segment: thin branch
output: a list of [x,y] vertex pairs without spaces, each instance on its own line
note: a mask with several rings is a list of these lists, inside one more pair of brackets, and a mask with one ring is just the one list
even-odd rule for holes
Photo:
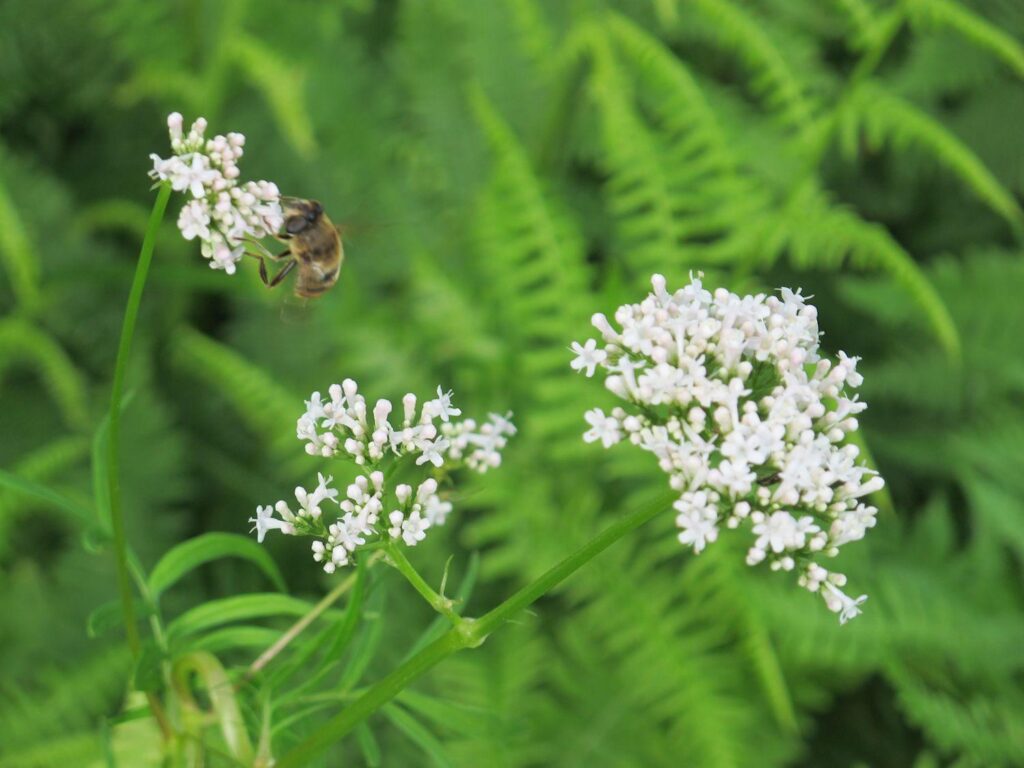
[[[356,581],[358,574],[352,573],[332,590],[294,624],[273,644],[262,653],[249,667],[243,677],[243,681],[249,680],[258,673],[334,603],[350,590]],[[367,561],[367,566],[380,559],[383,553],[375,552]]]

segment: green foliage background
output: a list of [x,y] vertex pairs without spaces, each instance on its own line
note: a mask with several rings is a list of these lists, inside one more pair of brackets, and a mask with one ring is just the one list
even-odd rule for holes
[[[666,483],[646,456],[582,444],[582,411],[607,398],[597,383],[571,375],[567,343],[586,336],[590,314],[642,296],[653,270],[679,284],[692,269],[739,292],[801,285],[819,307],[826,347],[863,356],[864,436],[892,492],[876,530],[843,558],[856,590],[871,594],[864,615],[845,627],[787,578],[748,568],[726,540],[695,559],[677,545],[668,513],[617,546],[479,649],[450,658],[326,757],[323,765],[578,766],[1024,766],[1024,508],[1024,252],[1024,6],[1016,0],[579,0],[268,2],[257,0],[5,0],[0,14],[0,466],[89,510],[94,502],[89,455],[105,410],[125,297],[149,207],[148,153],[167,153],[165,114],[206,115],[213,131],[246,133],[245,176],[276,180],[286,193],[321,199],[335,219],[349,224],[344,275],[333,293],[306,308],[262,288],[252,267],[231,278],[211,271],[175,230],[176,200],[161,233],[129,376],[123,475],[130,541],[147,569],[175,544],[207,531],[244,533],[255,505],[284,497],[322,468],[292,437],[303,397],[349,375],[377,397],[451,386],[466,413],[513,408],[521,428],[501,469],[464,489],[450,524],[409,554],[436,584],[451,552],[450,582],[465,587],[470,614],[487,608]],[[125,691],[133,669],[119,630],[88,616],[116,596],[111,554],[89,519],[6,486],[0,496],[0,766],[158,765],[159,738]],[[409,653],[433,620],[427,607],[395,575],[374,573],[283,662],[299,669],[238,694],[251,734],[270,721],[277,755]],[[207,564],[167,591],[160,608],[168,622],[203,603],[274,588],[252,564],[232,558]],[[245,667],[289,622],[288,616],[246,620],[241,631],[203,637],[232,675]],[[314,602],[336,582],[318,571],[302,542],[269,536],[267,547],[294,596]],[[213,726],[202,731],[208,765],[229,765]],[[342,609],[359,621],[352,637],[338,637]],[[338,641],[339,654],[315,653],[317,640]],[[297,686],[319,675],[320,699]]]

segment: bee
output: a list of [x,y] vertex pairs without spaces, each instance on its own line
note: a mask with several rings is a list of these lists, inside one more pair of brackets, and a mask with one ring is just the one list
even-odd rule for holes
[[259,273],[262,280],[268,288],[277,287],[294,269],[298,271],[294,291],[297,296],[304,298],[317,298],[337,283],[344,254],[339,228],[333,224],[318,201],[284,197],[284,218],[283,231],[275,235],[276,239],[288,244],[288,248],[276,256],[265,251],[265,256],[276,261],[287,261],[273,277],[268,277],[266,262],[263,256],[257,256],[260,262]]

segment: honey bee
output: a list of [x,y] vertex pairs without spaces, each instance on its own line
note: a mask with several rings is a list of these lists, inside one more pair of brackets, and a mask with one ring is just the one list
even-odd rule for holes
[[344,255],[339,229],[333,224],[318,201],[283,197],[284,209],[283,231],[274,237],[288,244],[288,249],[275,256],[264,250],[265,256],[274,260],[287,262],[271,279],[268,275],[264,256],[257,256],[260,262],[259,271],[260,277],[268,288],[277,287],[296,267],[298,272],[294,293],[301,298],[318,298],[337,282]]

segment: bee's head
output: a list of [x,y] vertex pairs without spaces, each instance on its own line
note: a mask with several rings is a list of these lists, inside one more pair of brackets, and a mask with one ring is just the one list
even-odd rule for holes
[[323,213],[323,207],[318,201],[289,198],[285,210],[285,229],[288,234],[295,235],[300,234],[315,223]]

